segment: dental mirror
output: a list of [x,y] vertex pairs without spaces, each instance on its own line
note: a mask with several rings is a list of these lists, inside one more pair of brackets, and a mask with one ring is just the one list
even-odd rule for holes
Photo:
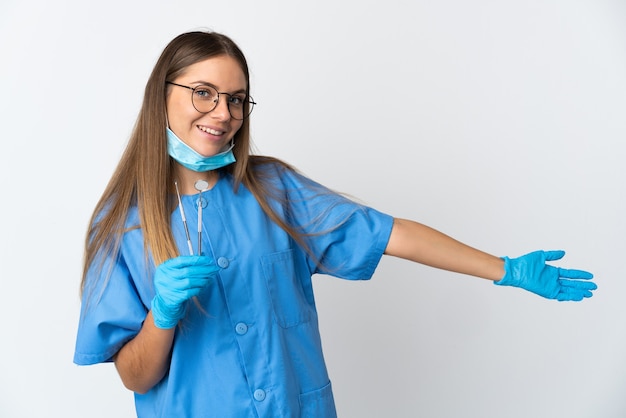
[[202,202],[203,198],[202,196],[202,192],[208,189],[209,185],[208,181],[202,180],[197,180],[194,184],[195,189],[199,191],[198,208],[198,255],[202,255],[202,209],[203,207]]
[[207,181],[203,180],[197,180],[194,184],[195,189],[199,192],[202,192],[208,189],[209,185],[209,184]]

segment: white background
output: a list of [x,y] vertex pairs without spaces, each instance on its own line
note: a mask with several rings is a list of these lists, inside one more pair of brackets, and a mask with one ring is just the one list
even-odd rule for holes
[[3,327],[0,348],[0,417],[133,417],[132,394],[124,389],[111,364],[78,368],[72,361],[79,306],[78,292],[84,235],[88,218],[120,156],[135,119],[149,73],[164,45],[181,32],[205,27],[229,34],[246,52],[252,72],[252,92],[259,104],[252,115],[253,137],[259,152],[283,158],[316,180],[390,214],[418,220],[492,254],[515,256],[538,249],[565,249],[568,253],[559,265],[593,271],[599,287],[594,297],[581,303],[557,303],[523,291],[390,258],[384,258],[372,282],[352,283],[327,277],[315,278],[316,293],[326,354],[340,417],[513,418],[622,418],[626,416],[626,279],[623,267],[626,250],[626,146],[626,4],[623,0],[329,1],[304,2],[252,1],[1,1],[0,6],[0,91],[2,211],[0,230],[0,319]]

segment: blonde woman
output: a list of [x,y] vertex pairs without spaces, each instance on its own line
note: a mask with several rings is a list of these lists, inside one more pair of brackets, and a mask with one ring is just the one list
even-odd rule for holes
[[250,155],[249,117],[254,107],[246,59],[235,43],[222,33],[192,32],[179,35],[166,46],[148,81],[139,117],[123,157],[96,207],[87,233],[82,292],[82,305],[74,361],[82,365],[113,361],[125,386],[134,392],[138,417],[336,417],[333,395],[323,356],[311,280],[312,274],[323,273],[351,280],[369,280],[383,254],[523,288],[547,298],[576,301],[593,295],[592,275],[584,271],[559,269],[545,263],[563,257],[563,251],[537,251],[518,258],[500,258],[470,247],[424,225],[408,220],[398,219],[352,201],[304,177],[291,166],[274,158]]

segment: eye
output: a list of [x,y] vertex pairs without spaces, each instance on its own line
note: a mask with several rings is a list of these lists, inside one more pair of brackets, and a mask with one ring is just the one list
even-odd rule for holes
[[195,88],[194,93],[195,97],[201,100],[208,100],[206,101],[215,100],[217,97],[217,93],[213,88],[206,86],[200,86]]
[[234,96],[230,96],[229,99],[229,104],[235,106],[243,106],[243,105],[246,100],[246,96],[236,95]]

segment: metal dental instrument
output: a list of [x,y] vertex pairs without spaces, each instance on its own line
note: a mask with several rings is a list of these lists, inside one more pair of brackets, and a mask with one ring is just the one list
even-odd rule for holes
[[188,248],[189,250],[190,255],[194,255],[188,227],[180,195],[178,186],[177,181],[174,181],[179,205],[180,212],[186,235]]
[[198,254],[201,255],[202,253],[202,249],[201,245],[202,239],[202,214],[203,204],[202,206],[203,201],[202,192],[208,189],[209,183],[204,180],[197,180],[194,184],[194,186],[199,193],[199,197],[197,202],[198,208]]

